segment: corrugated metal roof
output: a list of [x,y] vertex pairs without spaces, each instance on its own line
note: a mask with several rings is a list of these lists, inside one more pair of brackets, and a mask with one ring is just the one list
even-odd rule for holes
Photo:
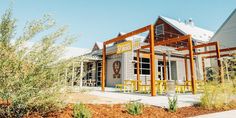
[[200,41],[206,42],[209,41],[214,34],[213,32],[196,26],[195,25],[187,24],[183,22],[178,21],[173,19],[162,16],[159,16],[159,18],[160,18],[167,23],[173,27],[177,30],[184,34],[185,35],[191,35],[193,39]]

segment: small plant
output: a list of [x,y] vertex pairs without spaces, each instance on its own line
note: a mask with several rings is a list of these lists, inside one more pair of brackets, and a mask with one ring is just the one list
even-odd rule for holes
[[136,115],[142,114],[144,106],[143,104],[136,101],[133,101],[129,102],[127,105],[126,103],[126,108],[129,114]]
[[168,97],[168,105],[169,103],[168,111],[172,112],[176,112],[177,108],[177,96],[176,95],[174,96],[172,97],[174,98]]
[[75,104],[73,108],[73,117],[76,118],[91,118],[91,111],[90,113],[89,109],[87,109],[85,105],[81,103],[79,104]]

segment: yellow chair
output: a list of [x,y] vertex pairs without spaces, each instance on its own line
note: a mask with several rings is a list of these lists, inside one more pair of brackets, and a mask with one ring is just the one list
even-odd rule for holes
[[185,87],[186,85],[185,89],[186,87],[186,91],[192,91],[192,89],[191,84],[192,86],[191,81],[185,81]]
[[150,93],[150,87],[151,89],[150,85],[139,85],[139,92],[142,93]]
[[162,80],[156,80],[156,87],[158,94],[161,94],[166,91],[166,81]]
[[131,88],[133,88],[131,84],[116,84],[115,86],[120,92],[124,91],[122,92],[133,92],[133,89]]
[[176,92],[179,93],[185,93],[185,87],[187,86],[183,85],[176,85]]

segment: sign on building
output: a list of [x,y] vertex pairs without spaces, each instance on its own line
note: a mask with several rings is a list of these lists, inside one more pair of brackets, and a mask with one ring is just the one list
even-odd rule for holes
[[132,41],[128,41],[118,44],[117,45],[117,54],[123,53],[129,51],[133,50],[132,49]]
[[119,61],[114,61],[113,64],[113,69],[114,75],[113,73],[113,78],[121,78],[120,72],[121,66],[121,62]]

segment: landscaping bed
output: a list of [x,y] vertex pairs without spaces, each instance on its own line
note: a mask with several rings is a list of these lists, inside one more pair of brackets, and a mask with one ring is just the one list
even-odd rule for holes
[[[215,109],[210,110],[208,109],[203,109],[202,107],[196,106],[186,107],[180,108],[175,112],[168,112],[167,109],[159,107],[151,106],[145,106],[145,107],[142,114],[140,115],[131,115],[127,112],[124,104],[106,105],[108,104],[85,104],[92,113],[92,116],[95,118],[131,118],[133,117],[138,118],[142,118],[146,117],[151,118],[157,118],[155,117],[161,118],[165,118],[172,117],[177,118],[186,117],[190,117],[205,114],[223,111],[234,109],[236,109],[236,108],[220,109],[215,110]],[[54,117],[59,118],[70,118],[72,117],[73,109],[73,105],[68,105],[66,108],[59,112],[56,112],[50,113],[46,116],[45,116],[42,117],[54,118]],[[26,117],[24,118],[40,118],[43,116],[41,116],[37,113],[32,113],[34,114],[30,114]]]

